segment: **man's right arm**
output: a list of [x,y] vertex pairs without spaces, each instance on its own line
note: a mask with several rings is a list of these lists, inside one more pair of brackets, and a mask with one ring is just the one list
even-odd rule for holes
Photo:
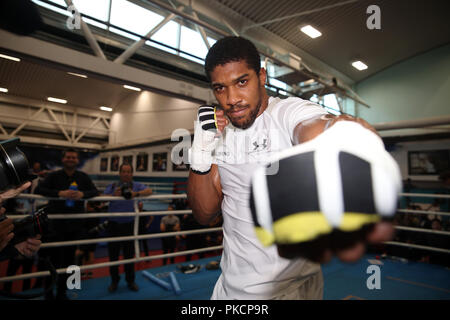
[[57,177],[53,174],[49,174],[45,179],[41,181],[35,191],[38,194],[48,197],[55,197],[55,198],[60,196],[59,194],[60,190],[56,188],[55,187],[54,178],[56,178]]
[[217,165],[212,164],[210,172],[206,174],[197,174],[190,171],[188,182],[188,200],[193,212],[194,216],[199,223],[203,225],[207,225],[220,213],[223,196],[220,182],[220,178]]

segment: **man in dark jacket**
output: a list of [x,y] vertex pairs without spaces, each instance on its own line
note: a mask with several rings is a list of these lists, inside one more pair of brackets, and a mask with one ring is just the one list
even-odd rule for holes
[[[63,152],[62,162],[63,168],[48,175],[45,180],[40,183],[36,191],[36,193],[49,197],[56,198],[63,198],[60,200],[50,200],[48,206],[47,213],[86,213],[83,199],[91,198],[98,195],[98,191],[88,175],[76,169],[79,163],[79,155],[76,150],[70,149]],[[51,231],[44,242],[67,241],[79,239],[82,234],[84,221],[81,219],[52,219],[51,222]],[[48,255],[55,268],[60,268],[69,266],[74,264],[76,246],[60,246],[62,247],[49,248],[45,250],[41,250],[41,254]],[[67,299],[66,292],[67,287],[66,285],[67,275],[61,274],[59,277],[57,291],[57,299]],[[53,292],[46,295],[46,299],[53,299]]]

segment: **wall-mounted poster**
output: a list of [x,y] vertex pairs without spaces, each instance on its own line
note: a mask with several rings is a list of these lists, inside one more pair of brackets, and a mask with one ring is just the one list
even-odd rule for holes
[[153,171],[157,171],[155,172],[162,171],[166,171],[167,169],[167,153],[155,153],[153,156]]
[[[172,171],[188,171],[189,169],[189,164],[184,163],[184,161],[182,161],[183,157],[183,149],[180,149],[177,159],[172,158]],[[174,161],[175,159],[177,162],[181,160],[181,163],[179,164],[175,164]]]
[[100,165],[100,171],[102,172],[106,172],[108,167],[108,158],[101,158]]
[[431,150],[429,151],[412,151],[408,152],[408,167],[409,175],[438,175],[445,171],[450,170],[450,150]]
[[110,171],[115,172],[113,171],[118,171],[119,169],[119,156],[117,155],[115,155],[111,157]]
[[136,160],[136,171],[141,172],[143,172],[147,171],[148,167],[148,154],[144,153],[145,154],[138,154]]
[[123,162],[121,163],[126,164],[124,163],[132,165],[133,161],[131,160],[133,160],[133,156],[131,155],[126,155],[128,156],[123,156]]

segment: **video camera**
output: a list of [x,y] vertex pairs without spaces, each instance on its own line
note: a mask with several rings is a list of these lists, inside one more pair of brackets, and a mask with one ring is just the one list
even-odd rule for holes
[[132,198],[132,185],[129,183],[125,183],[121,185],[121,194],[124,198],[128,200]]
[[[14,228],[13,230],[14,236],[8,244],[14,245],[24,241],[29,238],[33,238],[38,235],[42,235],[48,232],[48,217],[45,211],[46,207],[39,209],[34,215],[29,215],[21,219],[13,221]],[[8,218],[4,215],[0,217],[0,222]]]
[[[19,137],[0,142],[0,192],[19,187],[27,181],[34,180],[37,176],[30,174],[30,169],[28,161],[25,155],[17,146],[20,141]],[[27,217],[13,221],[14,229],[14,238],[9,242],[13,245],[24,241],[28,238],[44,234],[48,228],[48,219],[44,207],[38,211],[33,215],[25,216]],[[7,217],[4,215],[0,217],[0,221],[4,221]]]
[[28,181],[35,179],[38,176],[30,174],[30,169],[28,161],[26,157],[23,153],[17,146],[20,141],[19,137],[0,142],[0,192],[19,187],[19,186]]

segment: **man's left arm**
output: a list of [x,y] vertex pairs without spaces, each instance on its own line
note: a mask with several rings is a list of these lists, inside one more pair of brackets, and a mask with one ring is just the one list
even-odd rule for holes
[[133,197],[142,197],[151,195],[153,193],[152,189],[142,184],[138,184],[137,191],[133,191],[132,194]]
[[378,134],[374,127],[369,124],[368,122],[363,119],[355,117],[348,115],[343,115],[335,116],[331,114],[316,116],[307,120],[303,121],[296,125],[294,132],[294,144],[298,144],[306,142],[313,139],[336,123],[340,121],[350,121],[358,123],[365,128],[370,130],[378,135]]
[[99,195],[99,193],[96,187],[88,175],[84,174],[83,175],[83,190],[79,190],[82,194],[80,198],[91,198]]
[[[316,248],[322,252],[322,262],[327,261],[335,254],[343,261],[353,262],[359,259],[364,254],[366,245],[371,244],[379,243],[390,240],[393,236],[394,230],[390,222],[381,221],[364,231],[365,235],[356,234],[353,240],[348,238],[340,244],[340,239],[336,239],[333,249],[327,248]],[[375,129],[365,120],[347,115],[336,116],[329,114],[327,115],[317,116],[299,123],[294,130],[294,144],[299,144],[304,143],[313,139],[340,121],[348,121],[355,122],[367,129],[378,135]]]

